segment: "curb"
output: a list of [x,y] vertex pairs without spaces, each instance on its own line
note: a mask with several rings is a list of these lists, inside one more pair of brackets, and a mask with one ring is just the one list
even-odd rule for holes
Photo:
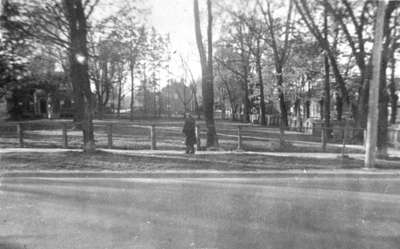
[[258,178],[286,178],[299,177],[303,178],[316,177],[354,177],[373,178],[377,177],[382,178],[400,178],[400,170],[361,169],[357,170],[352,169],[348,170],[326,170],[313,169],[309,170],[267,170],[246,172],[240,171],[227,171],[205,170],[181,170],[153,171],[77,171],[79,170],[72,171],[62,170],[58,171],[44,170],[27,171],[21,170],[6,170],[1,172],[0,178],[19,177],[26,177],[57,178],[239,178],[247,177]]

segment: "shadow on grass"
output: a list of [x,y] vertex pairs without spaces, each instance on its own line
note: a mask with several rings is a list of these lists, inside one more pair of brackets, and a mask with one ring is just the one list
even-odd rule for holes
[[118,152],[104,151],[99,150],[92,153],[86,153],[77,151],[55,152],[13,152],[2,154],[1,168],[10,170],[15,169],[25,169],[70,170],[137,170],[141,171],[150,170],[169,170],[173,169],[186,170],[239,170],[243,171],[266,170],[313,169],[354,169],[363,167],[363,161],[350,158],[323,158],[279,156],[273,156],[258,154],[225,153],[217,154],[203,154],[187,155],[183,153],[174,153],[174,154],[158,152],[141,154],[126,154]]

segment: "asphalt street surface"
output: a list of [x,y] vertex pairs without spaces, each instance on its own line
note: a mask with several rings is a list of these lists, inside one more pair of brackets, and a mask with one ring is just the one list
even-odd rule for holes
[[143,248],[228,249],[255,248],[302,248],[306,249],[317,248],[400,248],[400,179],[399,175],[349,174],[328,175],[291,174],[217,175],[148,175],[128,177],[109,175],[99,173],[93,176],[76,174],[50,174],[25,174],[3,175],[0,182],[0,249],[9,249],[116,248],[138,249]]

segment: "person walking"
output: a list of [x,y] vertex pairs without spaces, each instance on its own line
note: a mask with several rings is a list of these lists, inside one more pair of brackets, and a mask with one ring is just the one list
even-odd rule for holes
[[191,114],[187,114],[186,117],[183,129],[183,133],[184,133],[186,138],[185,139],[186,149],[185,153],[188,154],[195,154],[194,145],[196,142],[195,125],[195,121]]

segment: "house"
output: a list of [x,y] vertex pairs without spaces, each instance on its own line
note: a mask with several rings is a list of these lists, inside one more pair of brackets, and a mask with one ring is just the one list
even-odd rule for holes
[[49,78],[45,81],[38,82],[34,80],[27,80],[9,88],[3,98],[3,103],[0,102],[0,109],[3,109],[3,112],[0,111],[4,119],[8,118],[17,120],[21,119],[44,118],[72,117],[73,111],[72,88],[68,82],[64,80],[63,75],[53,75],[53,77]]

